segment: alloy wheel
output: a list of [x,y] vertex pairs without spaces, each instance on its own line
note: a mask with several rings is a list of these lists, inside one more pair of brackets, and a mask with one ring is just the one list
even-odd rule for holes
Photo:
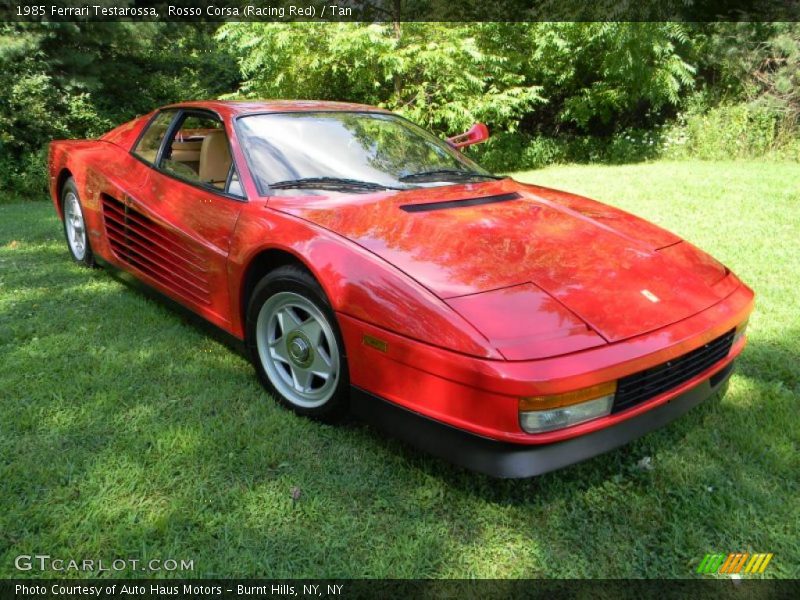
[[302,408],[316,408],[326,403],[333,395],[337,387],[340,365],[340,353],[332,327],[323,313],[313,302],[303,296],[293,292],[282,291],[273,295],[264,303],[259,312],[256,325],[256,341],[259,358],[272,384],[290,403]]

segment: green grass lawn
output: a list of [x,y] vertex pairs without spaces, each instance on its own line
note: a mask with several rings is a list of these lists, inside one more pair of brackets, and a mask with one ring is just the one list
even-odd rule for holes
[[[690,577],[706,552],[774,552],[766,577],[800,577],[800,459],[800,315],[800,164],[667,162],[627,166],[566,166],[519,174],[517,178],[587,195],[622,207],[673,230],[718,257],[757,291],[757,308],[750,325],[750,341],[724,400],[713,399],[673,424],[615,452],[534,480],[498,481],[451,467],[358,424],[337,428],[299,418],[277,406],[261,389],[248,362],[179,314],[99,271],[82,270],[71,262],[52,206],[45,202],[0,205],[0,577],[16,576],[14,556],[39,553],[65,558],[193,559],[195,576],[336,577]],[[638,466],[648,456],[652,470]]]

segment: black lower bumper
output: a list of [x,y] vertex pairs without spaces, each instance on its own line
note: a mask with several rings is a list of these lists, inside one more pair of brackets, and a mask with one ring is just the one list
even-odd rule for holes
[[545,445],[525,446],[488,439],[447,425],[401,407],[356,387],[352,388],[352,410],[359,417],[381,429],[427,452],[441,457],[461,466],[499,478],[521,478],[535,476],[591,458],[625,444],[674,420],[716,393],[724,394],[733,368],[731,363],[724,369],[673,399],[657,407],[607,428],[564,441]]

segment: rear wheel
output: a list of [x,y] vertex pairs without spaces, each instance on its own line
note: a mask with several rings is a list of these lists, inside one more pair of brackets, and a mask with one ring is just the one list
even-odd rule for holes
[[74,260],[85,267],[94,267],[95,263],[93,253],[90,246],[84,216],[75,181],[71,178],[66,181],[62,189],[61,196],[63,211],[63,226],[68,248]]
[[322,289],[310,274],[297,266],[283,266],[269,273],[257,285],[250,300],[247,315],[247,340],[251,358],[263,384],[281,403],[298,413],[326,421],[335,421],[347,413],[349,388],[347,364],[343,343],[334,314]]

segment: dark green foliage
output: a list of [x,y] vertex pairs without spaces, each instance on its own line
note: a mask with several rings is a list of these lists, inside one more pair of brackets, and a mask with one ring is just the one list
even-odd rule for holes
[[487,122],[494,137],[487,146],[469,151],[493,169],[535,168],[555,162],[631,162],[658,156],[720,158],[750,157],[771,154],[795,160],[800,153],[797,133],[800,111],[800,25],[793,23],[329,23],[234,23],[224,24],[132,23],[0,24],[0,190],[29,197],[40,197],[45,187],[45,146],[51,139],[91,137],[168,102],[213,97],[329,99],[375,104],[397,111],[444,136],[462,131],[475,121]]
[[706,57],[707,81],[705,86],[709,93],[722,100],[742,99],[783,113],[795,123],[800,115],[800,23],[740,23],[710,25],[707,35],[699,38]]
[[200,25],[185,27],[171,23],[122,23],[52,23],[44,24],[22,23],[0,25],[0,188],[28,196],[40,196],[45,188],[44,164],[47,144],[51,139],[94,137],[137,115],[145,113],[162,104],[182,99],[213,97],[238,85],[238,70],[230,57],[213,39],[214,26]]
[[694,67],[685,60],[693,53],[687,26],[673,23],[640,24],[596,23],[486,23],[452,24],[427,23],[379,24],[346,23],[333,25],[232,23],[222,26],[217,38],[237,49],[245,82],[234,96],[253,97],[289,96],[302,98],[349,99],[380,105],[400,112],[429,127],[450,132],[481,119],[493,128],[553,134],[565,129],[580,134],[606,135],[634,126],[650,126],[680,102],[681,94],[692,87]]
[[552,164],[572,162],[581,163],[596,163],[619,164],[637,162],[658,158],[662,154],[663,146],[661,127],[647,130],[637,129],[626,130],[609,136],[595,136],[564,134],[554,137],[502,133],[493,137],[485,144],[467,151],[471,157],[490,170],[499,171],[507,171],[511,169],[537,169]]

